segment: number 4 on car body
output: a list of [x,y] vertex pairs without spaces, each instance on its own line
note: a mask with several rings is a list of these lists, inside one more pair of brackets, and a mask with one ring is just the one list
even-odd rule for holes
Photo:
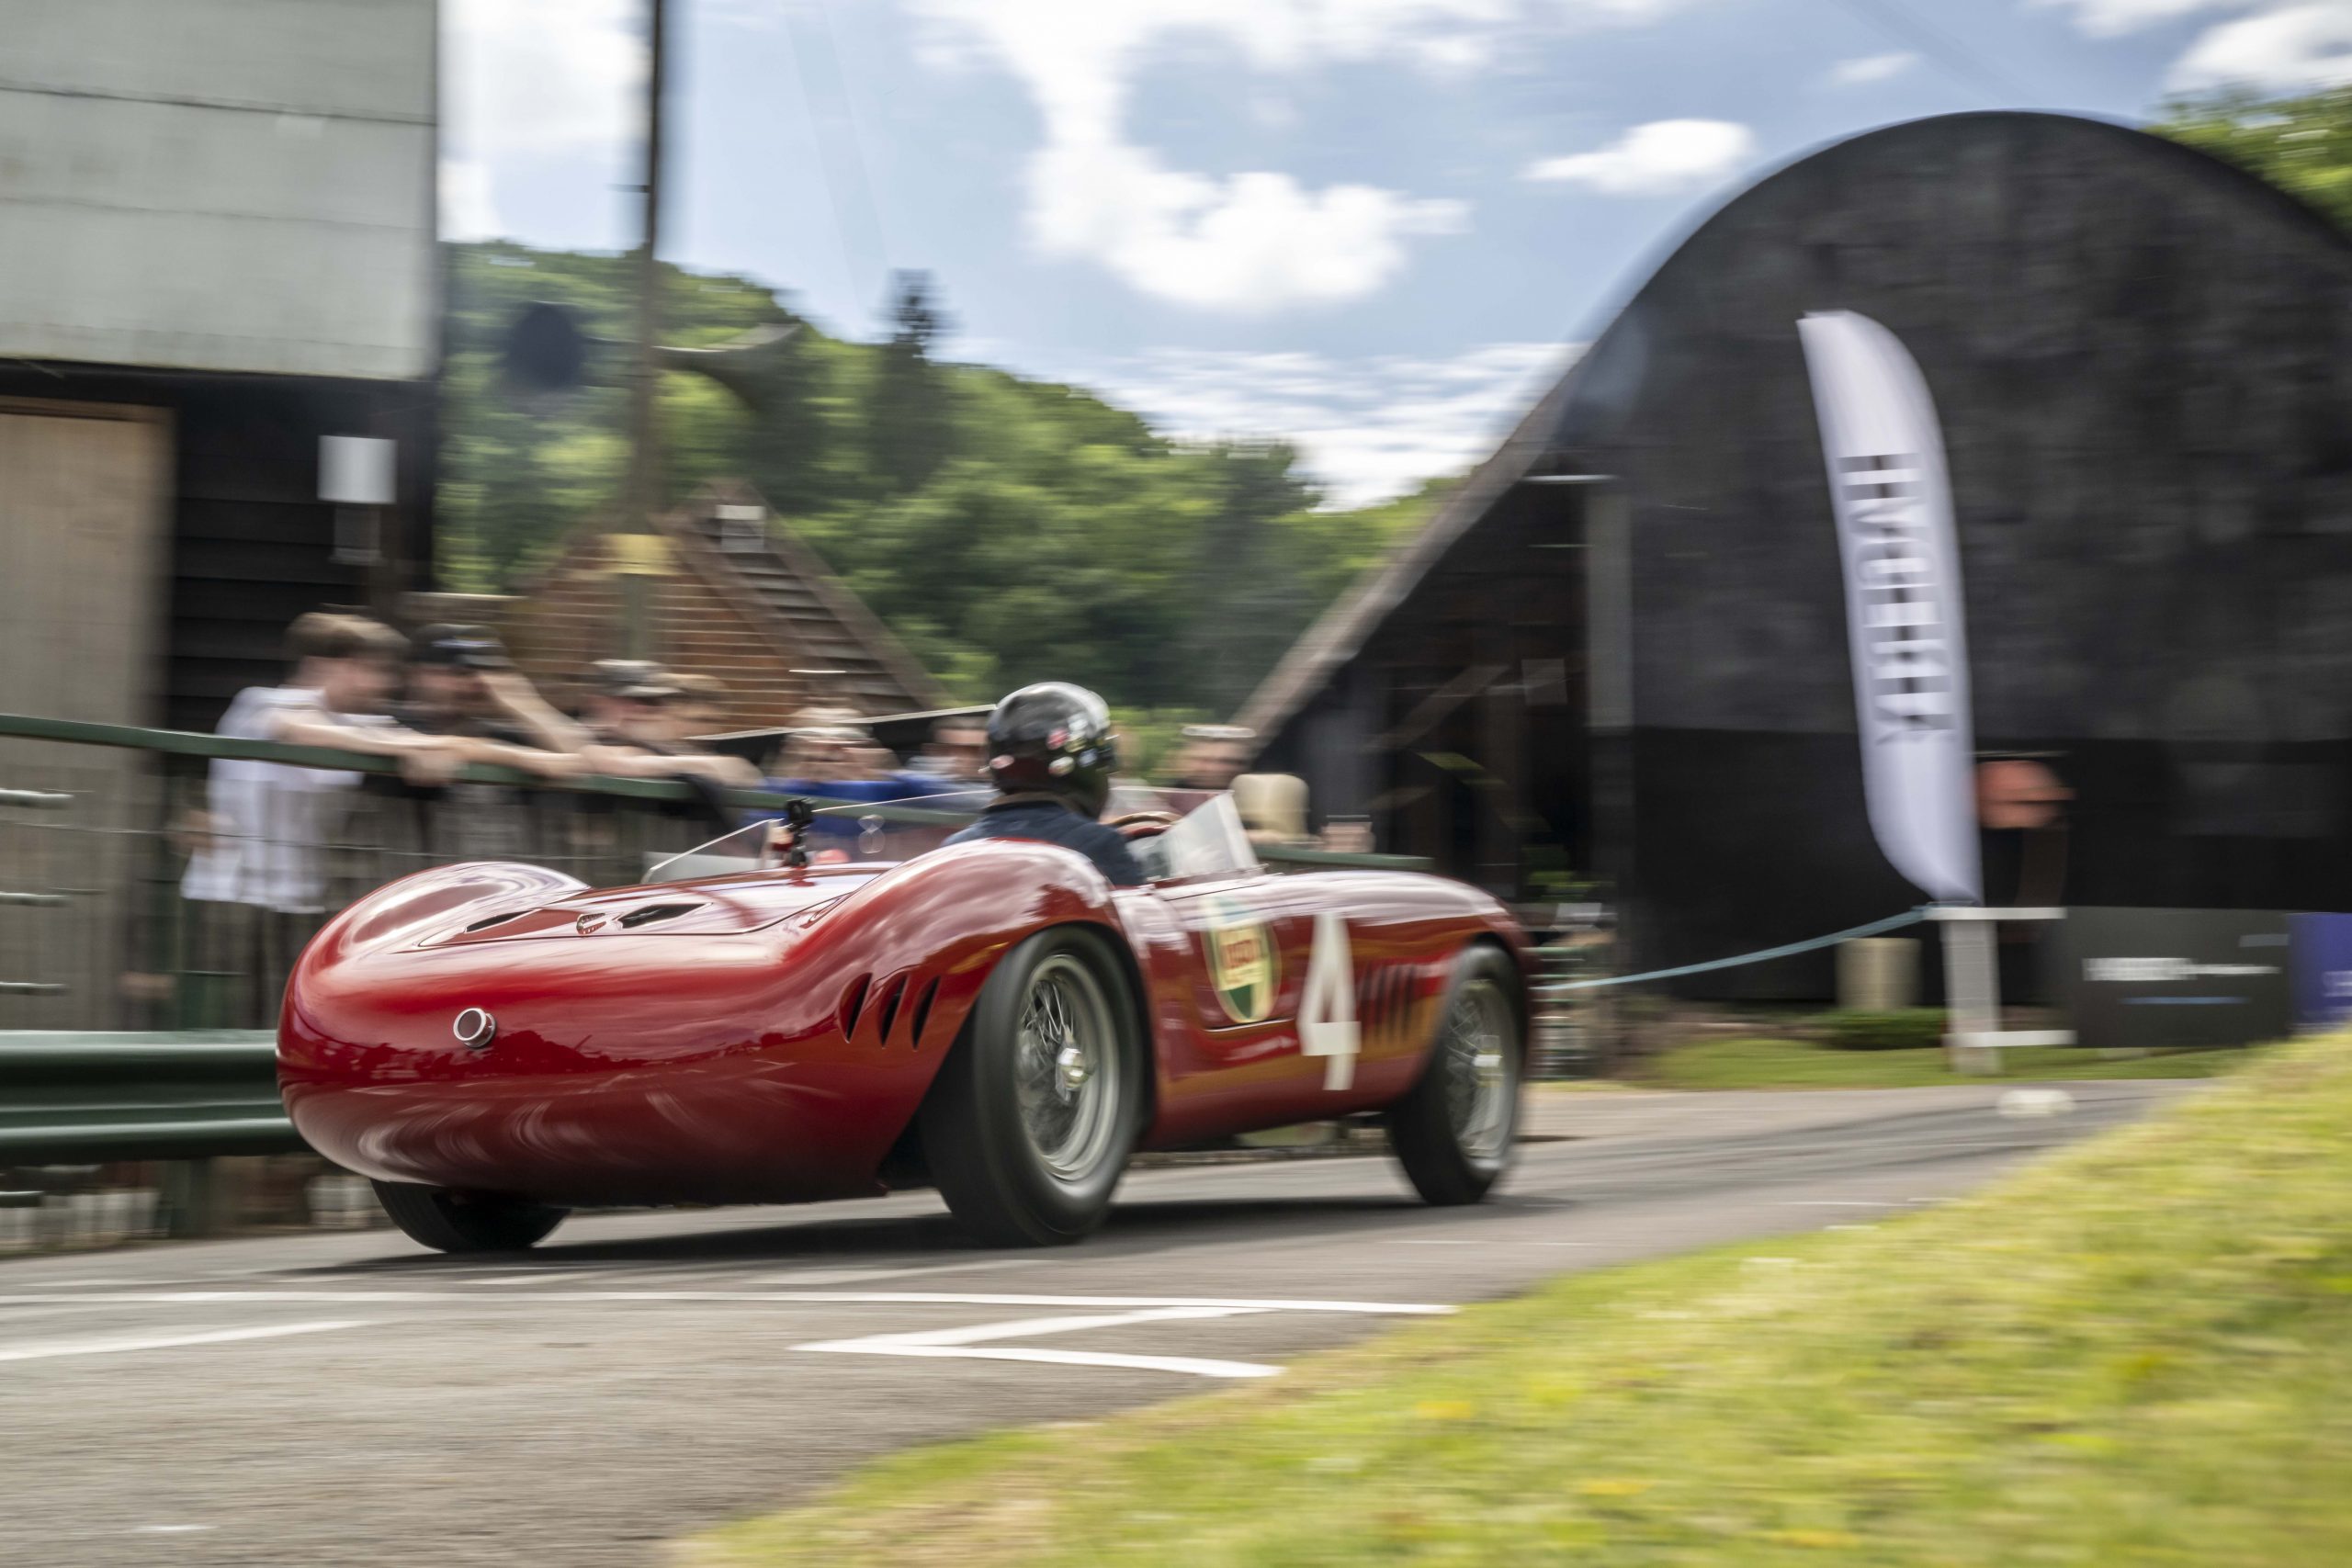
[[1317,913],[1311,954],[1297,1021],[1303,1055],[1326,1057],[1324,1089],[1342,1092],[1353,1087],[1355,1064],[1361,1050],[1361,1032],[1357,1017],[1351,942],[1344,916],[1334,909]]

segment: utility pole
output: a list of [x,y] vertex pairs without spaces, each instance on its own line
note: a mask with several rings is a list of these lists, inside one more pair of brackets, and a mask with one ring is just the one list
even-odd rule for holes
[[656,410],[659,374],[660,310],[658,258],[666,75],[666,28],[669,0],[649,0],[649,56],[644,120],[641,236],[637,256],[636,355],[630,388],[628,469],[608,558],[621,589],[624,655],[635,659],[651,658],[656,653],[652,607],[654,581],[668,571],[667,544],[653,525],[662,489]]

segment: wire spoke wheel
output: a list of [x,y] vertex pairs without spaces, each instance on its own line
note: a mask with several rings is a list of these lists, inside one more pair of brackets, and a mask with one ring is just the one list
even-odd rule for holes
[[1461,954],[1419,1080],[1387,1112],[1389,1141],[1408,1179],[1426,1201],[1443,1206],[1481,1201],[1510,1166],[1519,1118],[1524,1020],[1522,980],[1511,957],[1498,946],[1479,942]]
[[1462,1152],[1476,1160],[1489,1161],[1500,1158],[1511,1128],[1516,1070],[1511,1050],[1512,1015],[1509,999],[1491,980],[1477,976],[1459,987],[1448,1012],[1441,1049],[1444,1052],[1445,1094],[1449,1120]]
[[1092,1177],[1119,1141],[1124,1066],[1109,998],[1091,967],[1066,952],[1049,956],[1031,974],[1017,1044],[1014,1080],[1022,1128],[1040,1163],[1055,1180],[1076,1184]]

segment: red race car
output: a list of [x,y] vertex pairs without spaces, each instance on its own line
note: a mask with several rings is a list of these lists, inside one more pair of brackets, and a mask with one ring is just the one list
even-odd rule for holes
[[1478,1201],[1510,1160],[1527,1034],[1526,943],[1502,906],[1479,891],[1432,875],[1359,869],[1271,875],[1258,863],[1227,795],[1175,820],[1130,827],[1151,884],[1114,889],[1085,858],[1056,845],[1004,840],[934,850],[901,863],[806,863],[810,835],[762,823],[656,869],[647,885],[603,891],[535,865],[474,863],[425,871],[384,886],[339,915],[305,951],[289,983],[279,1032],[280,1089],[296,1128],[327,1158],[372,1179],[388,1213],[417,1242],[447,1251],[528,1247],[576,1206],[812,1201],[935,1184],[960,1222],[987,1243],[1023,1246],[1076,1241],[1100,1224],[1131,1155],[1359,1112],[1384,1111],[1394,1153],[1424,1199],[1443,1205]]

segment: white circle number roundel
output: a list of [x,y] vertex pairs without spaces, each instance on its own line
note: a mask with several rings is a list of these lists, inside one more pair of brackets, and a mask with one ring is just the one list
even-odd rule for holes
[[1344,918],[1336,911],[1317,913],[1309,964],[1297,1021],[1303,1055],[1326,1057],[1325,1089],[1343,1092],[1352,1086],[1355,1064],[1361,1049],[1350,939]]

